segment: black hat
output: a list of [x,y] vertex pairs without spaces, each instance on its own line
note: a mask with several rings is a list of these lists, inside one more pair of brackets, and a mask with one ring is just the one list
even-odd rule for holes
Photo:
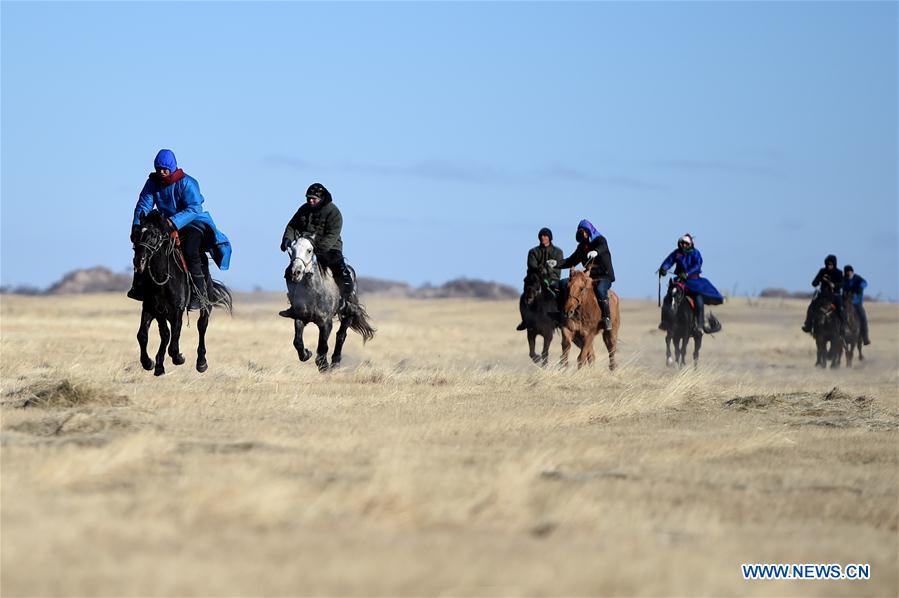
[[844,266],[844,272],[854,272],[854,270],[853,266],[846,264],[848,265]]
[[326,199],[330,200],[331,196],[330,192],[320,183],[314,183],[309,186],[306,192],[306,197],[316,197],[320,199]]
[[554,240],[553,239],[553,235],[552,232],[549,228],[545,227],[544,227],[539,230],[538,235],[538,240],[539,240],[541,236],[546,235],[548,236],[550,241]]
[[824,261],[825,267],[828,263],[832,263],[835,268],[837,265],[837,258],[835,255],[831,254],[826,257]]

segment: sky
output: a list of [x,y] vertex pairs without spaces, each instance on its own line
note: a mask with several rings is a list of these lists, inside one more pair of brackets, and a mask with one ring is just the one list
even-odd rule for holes
[[704,258],[704,273],[722,292],[752,295],[769,286],[806,291],[827,253],[834,253],[869,281],[868,294],[898,300],[897,6],[894,2],[376,3],[51,3],[0,2],[0,285],[48,285],[72,269],[102,265],[121,271],[131,268],[130,226],[135,202],[159,148],[172,148],[185,172],[198,179],[206,208],[234,245],[231,270],[215,275],[237,290],[281,289],[287,258],[278,250],[283,229],[313,181],[327,185],[344,217],[344,251],[360,275],[436,285],[461,275],[519,285],[538,230],[547,225],[566,254],[573,252],[576,223],[586,217],[608,238],[617,278],[613,288],[628,298],[655,296],[657,267],[684,232],[692,232]]

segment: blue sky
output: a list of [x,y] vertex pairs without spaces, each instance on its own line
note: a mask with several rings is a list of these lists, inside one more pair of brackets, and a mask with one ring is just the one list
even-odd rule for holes
[[692,231],[705,258],[705,273],[720,289],[744,295],[770,286],[805,290],[828,252],[869,279],[871,293],[897,299],[897,3],[802,3],[2,3],[2,179],[0,183],[0,283],[46,285],[71,269],[102,264],[121,271],[130,265],[129,225],[134,203],[159,148],[172,148],[186,172],[198,179],[210,213],[234,243],[233,268],[219,277],[237,289],[280,289],[286,258],[278,250],[281,232],[314,180],[327,185],[344,215],[345,254],[361,275],[435,284],[462,275],[520,284],[527,252],[541,226],[552,227],[558,245],[570,253],[577,221],[588,217],[609,239],[621,294],[638,297],[655,295],[654,271],[682,233]]

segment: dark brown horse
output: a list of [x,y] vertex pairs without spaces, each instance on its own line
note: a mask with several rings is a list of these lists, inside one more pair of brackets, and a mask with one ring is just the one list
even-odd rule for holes
[[859,317],[852,302],[852,293],[846,293],[843,298],[843,311],[845,319],[842,332],[843,345],[846,356],[846,363],[847,367],[852,367],[854,349],[857,347],[859,361],[865,360],[862,351],[862,345],[861,322]]
[[[527,336],[529,348],[529,355],[533,362],[544,367],[548,364],[549,347],[559,323],[549,315],[558,310],[558,299],[535,271],[527,275],[524,281],[524,290],[522,298],[525,307],[524,320],[527,326]],[[543,339],[542,353],[538,355],[535,350],[536,346],[536,338],[539,334]]]
[[565,321],[561,328],[562,336],[562,348],[561,365],[566,368],[568,361],[568,355],[572,342],[581,349],[577,360],[579,368],[595,362],[593,343],[596,336],[601,334],[609,354],[609,369],[614,370],[616,366],[615,358],[617,347],[617,340],[620,323],[619,298],[613,291],[609,291],[609,300],[611,324],[611,330],[604,330],[601,323],[601,312],[594,290],[594,282],[587,273],[572,268],[567,286],[568,294],[565,303]]
[[826,368],[829,360],[831,369],[839,368],[843,349],[842,330],[842,322],[837,313],[837,300],[832,293],[821,293],[814,301],[812,324],[812,333],[815,339],[817,350],[816,367]]

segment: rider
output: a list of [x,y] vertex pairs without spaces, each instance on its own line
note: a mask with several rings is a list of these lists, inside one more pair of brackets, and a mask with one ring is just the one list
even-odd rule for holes
[[603,327],[607,330],[611,329],[610,309],[608,297],[608,293],[615,279],[610,252],[606,238],[598,232],[591,222],[585,219],[578,224],[575,236],[578,246],[572,255],[560,262],[554,259],[547,260],[547,264],[555,268],[568,268],[582,263],[585,268],[589,268],[590,276],[595,282],[594,288],[601,310]]
[[[286,251],[291,242],[297,239],[304,233],[315,235],[314,241],[315,253],[319,263],[330,270],[338,286],[342,300],[341,311],[350,312],[358,303],[353,276],[344,258],[341,234],[343,222],[341,212],[333,202],[331,194],[321,183],[313,183],[306,191],[306,203],[299,208],[286,226],[280,247],[282,251]],[[293,317],[290,309],[279,312],[286,317]]]
[[[675,266],[675,273],[682,282],[688,292],[694,299],[695,303],[697,324],[707,333],[712,332],[705,322],[704,311],[704,304],[718,305],[724,302],[724,298],[709,280],[700,276],[703,261],[700,251],[696,249],[692,235],[688,233],[678,239],[677,249],[670,253],[662,263],[658,271],[659,275],[664,277],[672,266]],[[659,328],[663,330],[667,329],[667,322],[663,316]],[[665,302],[670,301],[671,291],[670,287]]]
[[[563,251],[559,248],[552,244],[553,234],[549,228],[545,227],[539,230],[538,235],[539,245],[529,250],[527,257],[527,275],[537,274],[548,288],[556,287],[560,279],[560,269],[547,265],[548,260],[552,259],[558,262],[564,259]],[[518,304],[522,320],[515,330],[522,331],[527,329],[526,318],[526,309],[523,293]]]
[[[134,213],[131,231],[131,240],[134,245],[140,241],[140,219],[155,207],[165,218],[166,226],[170,232],[177,232],[182,250],[192,282],[192,288],[189,309],[196,310],[209,302],[206,278],[201,257],[201,248],[208,248],[220,270],[228,270],[232,248],[226,236],[217,229],[211,215],[202,209],[204,200],[196,180],[177,167],[176,157],[171,150],[161,149],[154,160],[155,172],[150,173],[148,179],[140,193]],[[131,289],[126,294],[130,298],[142,301],[145,295],[141,280],[135,271]]]
[[819,287],[819,292],[813,298],[808,307],[805,321],[802,327],[803,332],[812,333],[812,324],[813,310],[819,303],[821,295],[829,292],[833,294],[832,298],[833,302],[836,306],[836,314],[841,319],[843,318],[841,293],[843,285],[842,273],[837,267],[837,260],[836,255],[827,255],[824,261],[825,267],[820,269],[812,282],[812,287]]
[[851,265],[846,265],[843,270],[844,274],[842,288],[843,292],[851,296],[853,305],[860,320],[861,330],[864,345],[869,345],[870,343],[867,318],[863,302],[863,294],[864,290],[867,286],[867,281],[859,275],[855,274],[854,269]]

